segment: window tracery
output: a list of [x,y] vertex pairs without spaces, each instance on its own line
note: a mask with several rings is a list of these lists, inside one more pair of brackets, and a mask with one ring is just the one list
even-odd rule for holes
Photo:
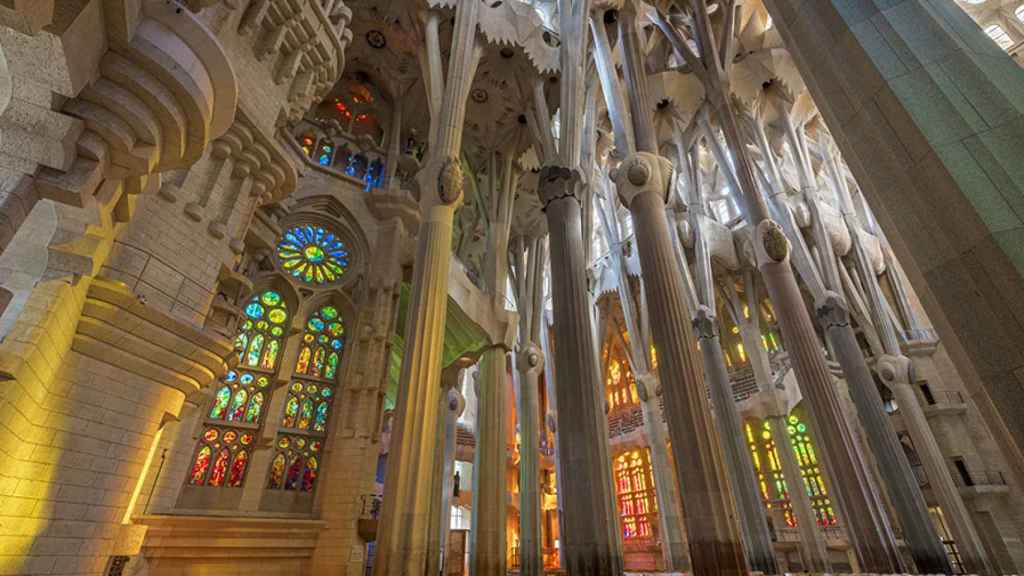
[[271,374],[277,367],[285,329],[289,315],[280,293],[273,290],[266,290],[251,298],[244,309],[245,318],[235,342],[239,355],[240,369],[228,371],[213,396],[209,409],[204,415],[205,426],[194,453],[187,481],[189,485],[216,487],[242,487],[246,476],[254,433],[260,426],[264,408],[269,402]]
[[276,453],[271,463],[267,488],[274,490],[312,492],[318,475],[322,443],[328,431],[328,423],[335,393],[335,384],[344,346],[344,325],[335,306],[325,305],[311,314],[306,324],[294,372],[294,381],[289,385],[280,423],[281,430],[276,443]]
[[[773,504],[771,495],[772,491],[779,496],[787,525],[794,528],[797,524],[797,520],[793,512],[791,500],[783,474],[777,446],[772,436],[771,426],[767,421],[757,426],[747,421],[745,430],[753,461],[759,480],[763,497],[769,509]],[[796,415],[790,415],[787,420],[787,429],[801,473],[803,486],[809,497],[819,526],[831,526],[836,524],[837,520],[821,470],[817,455],[806,424]]]
[[301,225],[287,230],[277,246],[277,255],[282,268],[288,274],[306,283],[323,285],[334,282],[340,279],[349,266],[349,253],[340,239],[332,232],[321,226],[311,225]]
[[656,522],[657,508],[653,475],[648,448],[630,450],[620,455],[615,459],[614,468],[618,504],[622,525],[624,540],[645,540],[654,538],[653,526]]

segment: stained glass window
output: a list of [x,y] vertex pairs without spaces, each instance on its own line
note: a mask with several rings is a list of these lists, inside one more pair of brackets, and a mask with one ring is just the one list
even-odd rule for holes
[[618,456],[614,462],[614,473],[618,503],[624,540],[648,540],[654,538],[653,526],[657,520],[657,508],[653,473],[647,448],[628,451]]
[[[790,415],[787,420],[787,429],[801,473],[803,486],[811,501],[817,522],[821,526],[836,525],[837,519],[821,471],[820,464],[806,424],[796,415]],[[797,520],[792,511],[790,496],[782,472],[782,467],[777,447],[773,439],[770,425],[767,421],[758,425],[748,422],[746,426],[746,434],[752,453],[753,461],[761,483],[762,494],[770,508],[772,499],[769,488],[777,497],[784,509],[786,522],[791,527],[797,526]]]
[[258,425],[270,381],[269,376],[247,372],[239,372],[232,370],[227,373],[223,380],[223,385],[216,393],[213,404],[207,419],[212,421],[217,420],[231,422],[243,422]]
[[311,316],[306,324],[306,328],[295,370],[296,375],[312,376],[328,379],[334,379],[344,344],[344,327],[336,307],[328,305],[323,307]]
[[322,445],[321,441],[298,435],[280,435],[277,441],[276,453],[271,462],[267,485],[268,489],[277,490],[309,492],[313,491],[319,470],[319,461]]
[[240,362],[243,366],[271,371],[275,369],[279,358],[282,338],[287,327],[288,313],[280,294],[272,290],[267,290],[251,299],[244,308],[244,318],[240,327],[240,332],[235,343]]
[[218,486],[240,487],[243,482],[247,467],[250,446],[254,439],[254,434],[249,432],[240,433],[235,430],[216,427],[205,428],[194,456],[189,475],[189,485],[220,487]]
[[617,344],[608,344],[606,370],[606,393],[610,412],[619,409],[639,405],[639,398],[636,390],[635,379],[628,360],[621,346]]
[[270,393],[271,376],[259,370],[273,372],[278,365],[288,314],[281,295],[274,290],[267,290],[251,298],[243,308],[244,316],[235,344],[239,355],[240,369],[228,371],[219,384],[206,415],[206,426],[197,446],[188,478],[190,485],[217,487],[239,487],[243,485],[250,457],[251,446],[263,415],[263,410]]
[[281,430],[277,439],[277,453],[271,462],[267,488],[274,490],[313,492],[319,472],[322,442],[327,430],[337,377],[344,347],[345,330],[339,311],[335,306],[325,305],[311,315],[307,320],[294,372],[295,379],[286,389],[287,396],[281,417]]
[[311,225],[305,225],[290,228],[277,245],[277,255],[285,272],[307,283],[323,284],[336,281],[344,274],[349,264],[349,254],[345,246],[335,234],[319,226]]

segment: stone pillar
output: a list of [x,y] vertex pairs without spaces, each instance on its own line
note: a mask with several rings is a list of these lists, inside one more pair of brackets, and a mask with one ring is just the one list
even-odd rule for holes
[[804,564],[804,571],[813,572],[831,572],[831,565],[823,534],[818,526],[816,518],[788,430],[787,415],[776,413],[767,417],[777,449],[791,504],[797,518],[798,528],[801,538],[801,554]]
[[[1010,207],[1021,203],[1024,175],[1019,170],[1019,142],[1024,136],[1024,73],[955,3],[924,0],[898,0],[884,3],[838,0],[765,0],[766,4],[829,128],[943,340],[968,383],[976,382],[987,394],[973,396],[1018,479],[1024,472],[1024,254],[1024,216]],[[825,30],[832,41],[822,45],[821,38]],[[970,89],[950,90],[951,85]]]
[[741,523],[740,530],[747,559],[752,569],[769,574],[777,573],[777,566],[764,505],[735,401],[721,346],[717,320],[709,308],[702,306],[694,316],[693,324],[703,359],[704,373],[708,382],[728,478],[732,489]]
[[944,458],[928,423],[911,383],[911,360],[903,356],[894,357],[886,355],[878,359],[878,370],[881,378],[893,392],[914,446],[921,460],[933,494],[938,502],[954,539],[965,570],[969,573],[992,574],[993,571],[983,545],[972,520],[946,465]]
[[507,381],[506,362],[506,352],[499,347],[485,352],[480,360],[479,385],[477,392],[478,404],[473,475],[473,496],[470,541],[470,573],[474,576],[485,576],[506,573],[506,507],[507,501],[506,478],[505,402]]
[[554,318],[555,387],[558,412],[558,455],[562,526],[561,534],[563,567],[568,573],[601,576],[616,576],[623,573],[622,558],[616,542],[608,536],[609,526],[618,526],[617,513],[611,506],[610,482],[611,466],[608,456],[605,417],[601,408],[603,397],[589,313],[582,234],[579,173],[571,169],[546,165],[541,171],[538,188],[548,224],[550,239],[551,284]]
[[[441,489],[440,540],[441,560],[441,569],[446,571],[450,561],[448,550],[448,540],[450,531],[451,515],[451,501],[454,496],[455,455],[457,436],[457,421],[465,407],[465,399],[457,387],[449,388],[446,396],[443,456],[443,463]],[[457,379],[461,379],[462,371],[459,369]],[[460,557],[456,560],[461,564],[464,560]]]
[[516,358],[516,365],[520,375],[520,389],[517,410],[521,446],[519,468],[520,512],[520,573],[524,576],[543,576],[543,557],[542,548],[540,482],[539,468],[540,432],[538,393],[539,377],[543,369],[543,354],[536,345],[531,342],[524,345]]
[[[389,459],[382,516],[379,529],[375,573],[379,576],[423,573],[426,564],[431,500],[438,494],[430,475],[434,459],[438,456],[434,432],[438,425],[440,363],[442,356],[454,211],[462,199],[463,176],[458,158],[465,115],[465,101],[480,55],[475,36],[480,3],[466,0],[460,4],[456,14],[448,73],[436,136],[431,142],[430,160],[417,176],[422,215],[405,336],[406,347],[399,383],[395,422]],[[440,48],[434,44],[427,47],[431,53]],[[432,68],[431,74],[440,75],[440,69]]]
[[[672,167],[668,160],[657,155],[657,144],[638,31],[636,5],[628,1],[620,13],[619,29],[623,44],[623,62],[637,151],[626,158],[614,176],[620,199],[632,214],[647,301],[665,401],[665,406],[686,524],[692,570],[696,574],[747,574],[737,527],[731,512],[732,501],[719,458],[718,439],[712,426],[708,402],[694,347],[694,338],[690,324],[692,317],[684,298],[684,287],[671,240],[665,206],[670,196]],[[774,573],[774,560],[767,566],[757,566]]]
[[878,462],[878,471],[883,480],[903,530],[903,535],[919,572],[948,574],[952,572],[947,555],[931,520],[923,496],[890,421],[884,410],[874,379],[867,366],[851,325],[848,311],[842,298],[834,293],[828,293],[825,301],[816,304],[820,321],[847,379],[848,389],[873,453]]

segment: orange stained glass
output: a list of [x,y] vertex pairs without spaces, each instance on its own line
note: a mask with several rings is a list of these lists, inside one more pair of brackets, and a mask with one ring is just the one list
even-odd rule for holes
[[652,470],[648,448],[642,448],[626,452],[618,456],[614,461],[617,496],[624,540],[651,539],[655,536],[652,527],[656,521],[657,507]]

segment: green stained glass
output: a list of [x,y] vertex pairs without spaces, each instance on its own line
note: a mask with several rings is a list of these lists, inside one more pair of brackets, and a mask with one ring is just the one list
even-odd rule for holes
[[245,415],[245,422],[250,423],[254,423],[258,421],[264,399],[263,393],[256,393],[250,400]]
[[332,306],[325,306],[320,311],[321,315],[324,319],[329,321],[334,319],[338,317],[338,312],[336,308]]
[[331,379],[335,377],[337,368],[338,360],[338,355],[336,352],[332,352],[328,358],[327,365],[324,374],[325,378]]
[[209,418],[212,419],[222,419],[226,411],[231,395],[230,387],[225,385],[217,391],[214,404],[210,411]]
[[307,328],[312,332],[321,332],[324,328],[324,322],[319,318],[315,317],[311,318],[307,324]]
[[283,270],[294,277],[308,283],[324,284],[336,281],[344,274],[349,265],[349,253],[339,238],[333,233],[319,226],[304,225],[293,227],[285,232],[277,247],[277,255]]
[[272,290],[268,290],[261,295],[261,299],[262,303],[268,306],[278,306],[281,302],[281,298],[280,294]]
[[324,432],[326,429],[328,412],[329,404],[325,401],[323,401],[317,406],[313,429],[317,432]]

